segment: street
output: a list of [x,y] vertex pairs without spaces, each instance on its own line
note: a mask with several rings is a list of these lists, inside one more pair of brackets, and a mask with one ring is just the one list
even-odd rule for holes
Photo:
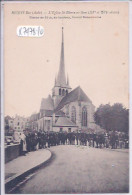
[[89,148],[85,146],[79,146],[62,145],[58,146],[50,147],[50,151],[53,152],[54,157],[50,164],[38,170],[33,176],[17,189],[14,193],[28,194],[49,193],[121,193],[129,191],[129,153],[124,151],[119,151],[107,149],[103,149]]

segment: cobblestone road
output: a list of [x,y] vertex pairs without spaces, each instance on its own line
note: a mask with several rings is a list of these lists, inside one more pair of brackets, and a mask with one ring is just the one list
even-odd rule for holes
[[88,147],[67,146],[63,146],[57,146],[50,149],[54,154],[54,158],[52,162],[47,166],[40,170],[30,179],[15,192],[16,193],[28,194],[28,193],[32,194],[37,193],[77,193],[115,193],[128,192],[129,184],[129,169],[128,165],[129,161],[129,152],[115,151],[105,149],[87,148]]

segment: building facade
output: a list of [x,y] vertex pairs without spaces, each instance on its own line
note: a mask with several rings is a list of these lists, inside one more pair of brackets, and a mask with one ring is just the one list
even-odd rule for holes
[[55,80],[54,86],[52,90],[52,97],[50,94],[47,98],[43,98],[41,102],[40,111],[38,114],[39,117],[36,121],[37,125],[36,126],[36,130],[47,131],[53,131],[58,132],[65,131],[69,132],[78,131],[96,130],[97,131],[101,128],[95,124],[94,119],[95,106],[92,103],[92,102],[81,88],[80,86],[72,90],[69,83],[69,78],[65,76],[65,71],[64,50],[64,42],[63,27],[62,29],[62,40],[61,47],[60,62],[59,71],[57,76]]
[[8,132],[12,131],[15,132],[13,131],[20,133],[21,133],[25,130],[30,128],[30,121],[29,117],[25,118],[27,117],[24,117],[16,115],[14,118],[9,117],[11,116],[6,116],[5,119],[5,131],[7,128],[7,124],[8,126]]

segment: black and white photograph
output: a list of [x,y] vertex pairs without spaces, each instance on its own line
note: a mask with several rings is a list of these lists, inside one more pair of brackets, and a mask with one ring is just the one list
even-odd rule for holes
[[3,166],[4,184],[3,193],[8,194],[86,194],[129,193],[129,117],[129,17],[129,6],[128,2],[66,2],[59,1],[53,2],[48,1],[42,2],[17,2],[6,2],[2,4],[3,22],[3,51],[4,105],[3,150],[4,168]]

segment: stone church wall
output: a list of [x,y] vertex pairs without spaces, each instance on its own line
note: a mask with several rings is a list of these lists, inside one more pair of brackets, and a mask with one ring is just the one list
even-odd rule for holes
[[[77,127],[63,127],[63,131],[65,132],[69,132],[69,128],[71,128],[71,132],[78,130],[77,129]],[[55,132],[59,132],[60,131],[60,127],[53,127],[53,131]]]
[[[62,111],[66,113],[66,116],[70,118],[71,119],[72,110],[72,106],[74,106],[76,109],[76,124],[78,127],[80,131],[82,128],[85,129],[92,128],[93,130],[94,126],[94,112],[95,108],[93,104],[88,102],[83,102],[79,103],[78,101],[74,102],[71,102],[71,103],[64,106],[62,110]],[[87,127],[82,127],[82,108],[85,106],[87,109]]]
[[[47,131],[52,131],[52,117],[44,117],[42,118],[37,121],[38,125],[38,130]],[[47,127],[47,120],[49,124],[48,125]]]

